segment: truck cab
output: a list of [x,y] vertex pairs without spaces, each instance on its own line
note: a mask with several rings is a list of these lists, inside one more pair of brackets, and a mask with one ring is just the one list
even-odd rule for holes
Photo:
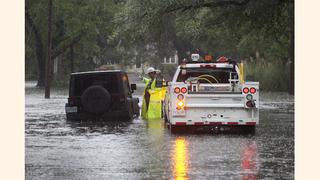
[[164,102],[164,118],[171,132],[182,131],[187,128],[204,126],[209,127],[229,129],[227,128],[238,127],[251,134],[255,132],[255,128],[259,123],[259,82],[246,82],[243,77],[243,64],[231,61],[224,57],[221,57],[215,61],[210,60],[206,61],[199,61],[199,55],[192,54],[192,61],[188,62],[184,61],[178,66],[172,81],[168,86]]

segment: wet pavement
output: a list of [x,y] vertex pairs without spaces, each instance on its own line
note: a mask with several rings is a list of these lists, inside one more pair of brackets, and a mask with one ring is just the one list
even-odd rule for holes
[[286,179],[294,179],[294,98],[283,93],[261,93],[260,123],[255,135],[229,134],[216,134],[212,133],[202,134],[191,134],[175,135],[170,133],[164,126],[162,120],[147,122],[138,118],[131,121],[118,123],[114,122],[72,122],[66,121],[64,106],[67,100],[67,90],[52,90],[50,99],[45,99],[43,90],[36,89],[33,82],[28,82],[26,86],[25,103],[25,177],[30,180],[43,179],[147,179]]

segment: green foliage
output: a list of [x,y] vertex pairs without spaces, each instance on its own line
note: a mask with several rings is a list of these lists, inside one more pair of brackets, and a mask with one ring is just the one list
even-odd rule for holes
[[175,70],[176,72],[177,65],[167,64],[166,64],[162,67],[161,71],[164,77],[167,81],[171,81],[173,76],[174,76]]
[[[170,74],[173,68],[161,65],[162,59],[173,55],[177,51],[180,59],[190,51],[200,48],[204,53],[210,53],[216,57],[222,55],[234,57],[248,62],[255,61],[247,65],[247,70],[263,82],[262,87],[268,90],[268,86],[275,87],[279,90],[287,89],[286,77],[288,80],[288,68],[286,64],[289,58],[289,49],[294,29],[293,24],[293,1],[273,0],[230,0],[226,1],[220,0],[117,0],[54,0],[53,19],[53,50],[54,58],[59,58],[64,62],[59,65],[64,70],[59,70],[61,80],[70,73],[70,45],[74,46],[74,61],[75,71],[93,70],[103,64],[118,63],[125,65],[142,63],[146,62]],[[44,51],[43,54],[46,58],[47,28],[47,1],[35,0],[26,0],[26,8],[40,33]],[[34,44],[35,40],[34,30],[26,22],[26,78],[32,78],[36,77],[37,68],[36,64],[37,48]],[[266,64],[278,65],[267,69],[258,59],[265,59]]]
[[268,61],[263,60],[265,61],[253,62],[247,61],[244,66],[245,68],[245,74],[248,75],[253,76],[254,80],[258,80],[260,83],[260,89],[263,91],[286,91],[288,87],[288,65],[280,62],[276,62],[272,63]]

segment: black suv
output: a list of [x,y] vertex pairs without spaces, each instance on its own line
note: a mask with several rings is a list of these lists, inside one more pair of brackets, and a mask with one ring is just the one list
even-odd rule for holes
[[128,75],[124,72],[119,70],[113,70],[111,71],[97,71],[73,73],[71,74],[69,88],[69,97],[65,107],[67,119],[68,120],[102,119],[108,120],[131,119],[135,116],[139,116],[139,109],[138,105],[139,99],[132,97],[133,90],[136,90],[136,84],[129,85]]

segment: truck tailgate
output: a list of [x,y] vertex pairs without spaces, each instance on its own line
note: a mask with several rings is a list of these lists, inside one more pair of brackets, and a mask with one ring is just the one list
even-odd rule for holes
[[240,94],[187,94],[186,97],[186,107],[189,108],[198,108],[211,107],[224,108],[222,107],[231,108],[240,108],[244,107],[244,95]]

